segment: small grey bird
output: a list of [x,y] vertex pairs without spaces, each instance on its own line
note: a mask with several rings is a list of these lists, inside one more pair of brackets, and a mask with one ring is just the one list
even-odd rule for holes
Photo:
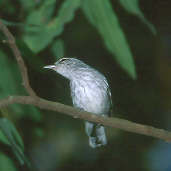
[[[112,104],[111,96],[111,92],[107,81],[105,77],[100,73],[80,60],[79,60],[75,58],[61,58],[53,65],[45,66],[44,68],[52,69],[53,70],[70,80],[71,95],[73,103],[73,106],[82,110],[89,112],[96,113],[94,114],[105,116],[105,117],[110,115]],[[85,124],[85,131],[89,138],[89,145],[93,148],[99,147],[107,144],[107,138],[106,140],[105,130],[104,126],[90,122],[86,121]]]

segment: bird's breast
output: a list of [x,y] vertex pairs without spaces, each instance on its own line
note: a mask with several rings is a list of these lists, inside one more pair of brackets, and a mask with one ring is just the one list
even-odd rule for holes
[[110,107],[109,100],[110,100],[108,96],[107,89],[106,85],[102,82],[98,82],[95,80],[91,80],[93,81],[83,81],[71,82],[70,87],[71,85],[71,94],[74,106],[82,109],[86,111],[95,113],[100,114],[108,113]]

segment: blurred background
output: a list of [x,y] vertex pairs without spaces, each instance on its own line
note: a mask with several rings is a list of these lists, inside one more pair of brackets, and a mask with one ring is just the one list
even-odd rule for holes
[[[1,0],[0,7],[0,15],[3,22],[10,30],[14,36],[23,58],[27,66],[31,85],[38,96],[52,101],[56,101],[68,105],[72,105],[68,80],[57,74],[55,72],[44,70],[43,66],[54,63],[61,57],[76,57],[98,70],[106,76],[111,88],[114,107],[113,110],[113,116],[171,131],[171,40],[171,1],[151,0],[146,1],[142,0],[136,0],[132,1],[128,0],[91,0],[87,1],[79,0]],[[0,171],[26,170],[49,171],[88,170],[101,171],[105,170],[110,171],[171,171],[171,144],[165,142],[158,139],[131,133],[116,129],[110,128],[106,128],[108,140],[108,145],[104,147],[95,149],[90,148],[88,144],[88,139],[84,131],[84,121],[75,119],[63,114],[39,109],[29,105],[13,105],[0,109],[1,114],[0,127]],[[0,32],[0,66],[1,70],[0,75],[0,97],[1,99],[10,95],[28,95],[23,87],[20,73],[14,56],[9,48],[8,44],[1,41],[7,38]],[[8,120],[9,124],[15,126],[16,130],[4,126],[4,118]],[[11,134],[17,135],[20,137],[12,139],[12,145],[8,142]],[[25,146],[21,153],[19,145],[23,143],[17,141],[21,138]],[[31,164],[31,170],[27,166],[26,157]],[[19,153],[14,150],[15,144],[18,148]],[[18,153],[23,156],[23,159],[18,157]],[[3,137],[6,130],[8,135]],[[25,165],[20,165],[23,161]]]

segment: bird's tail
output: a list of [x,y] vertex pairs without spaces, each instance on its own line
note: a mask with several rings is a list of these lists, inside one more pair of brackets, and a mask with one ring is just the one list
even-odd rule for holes
[[105,132],[105,130],[104,126],[96,124],[89,122],[85,122],[85,129],[87,134],[89,138],[89,145],[93,148],[99,147],[107,144],[107,140]]

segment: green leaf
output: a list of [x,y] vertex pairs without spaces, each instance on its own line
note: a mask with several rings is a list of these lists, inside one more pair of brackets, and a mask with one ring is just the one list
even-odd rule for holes
[[82,7],[85,14],[88,19],[97,29],[103,38],[105,44],[107,48],[114,56],[117,61],[124,70],[134,79],[136,78],[136,74],[135,67],[132,54],[128,43],[122,30],[122,29],[119,24],[118,19],[111,5],[109,0],[87,0],[82,2],[83,6]]
[[[17,142],[20,146],[23,151],[24,151],[24,145],[22,139],[19,134],[12,122],[5,118],[1,118],[0,121],[0,127],[3,132],[9,140],[12,139],[10,140],[15,140],[12,138],[15,138]],[[8,133],[8,137],[7,135]]]
[[38,27],[38,25],[29,24],[18,22],[13,22],[1,19],[1,20],[3,23],[4,24],[11,27],[16,27],[25,28],[23,27],[31,28]]
[[11,147],[15,155],[19,161],[22,166],[25,162],[29,167],[30,165],[27,158],[24,154],[24,145],[22,141],[22,139],[19,134],[12,122],[11,123],[8,119],[4,118],[1,118],[0,121],[0,129],[5,136],[8,141],[8,143]]
[[0,141],[4,143],[5,144],[10,145],[10,143],[7,138],[3,133],[1,129],[0,130]]
[[77,9],[79,8],[81,0],[68,0],[64,1],[60,9],[59,10],[58,16],[50,20],[50,14],[49,17],[46,17],[47,13],[52,13],[48,11],[51,10],[47,4],[47,1],[45,1],[40,8],[35,10],[28,16],[27,20],[27,24],[35,24],[40,25],[39,27],[29,28],[28,27],[25,31],[24,40],[28,46],[33,52],[37,53],[39,52],[47,46],[55,37],[60,35],[64,29],[64,25],[69,22],[74,18],[74,14]]
[[14,164],[11,159],[2,153],[0,153],[0,164],[1,162],[0,167],[0,171],[17,171],[17,170]]
[[139,6],[139,0],[119,0],[121,5],[123,5],[121,6],[130,13],[137,16],[138,17],[147,25],[154,35],[155,33],[156,35],[156,30],[152,23],[151,23],[146,19]]
[[8,26],[26,26],[22,23],[13,22],[1,19],[1,20],[3,23],[4,24]]
[[55,41],[52,46],[51,50],[53,54],[56,58],[56,60],[57,60],[62,57],[64,57],[64,44],[63,40],[59,39]]

